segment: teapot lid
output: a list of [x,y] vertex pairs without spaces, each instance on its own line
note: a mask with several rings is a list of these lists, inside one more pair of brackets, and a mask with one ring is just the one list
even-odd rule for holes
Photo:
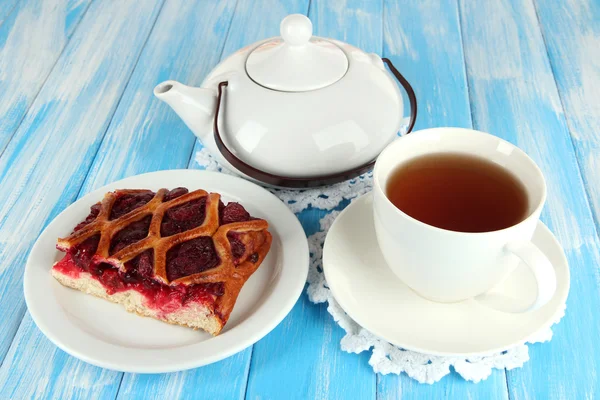
[[251,52],[246,61],[246,70],[251,79],[260,85],[273,90],[289,92],[301,92],[319,89],[330,85],[338,81],[345,75],[348,68],[348,60],[344,52],[332,42],[322,39],[312,37],[312,23],[307,17],[301,14],[292,14],[283,19],[280,26],[281,38],[271,40],[259,46]]

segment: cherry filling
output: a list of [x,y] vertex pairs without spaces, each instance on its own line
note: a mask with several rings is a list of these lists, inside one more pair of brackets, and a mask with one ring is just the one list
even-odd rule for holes
[[166,269],[167,277],[170,281],[194,274],[202,272],[215,267],[221,262],[217,254],[211,237],[198,237],[198,238],[187,241],[172,247],[167,253]]
[[55,265],[54,269],[67,276],[78,278],[81,272],[89,272],[91,276],[102,284],[108,294],[112,295],[127,290],[135,290],[146,298],[146,306],[158,310],[163,314],[167,314],[191,303],[213,303],[214,297],[224,295],[224,283],[213,283],[186,285],[166,285],[152,279],[152,255],[148,250],[126,264],[126,272],[124,272],[109,264],[103,263],[90,265],[85,269],[76,264],[72,253],[67,253],[64,258]]
[[[109,295],[128,290],[134,290],[144,295],[148,307],[158,309],[162,314],[174,311],[192,302],[213,302],[215,297],[224,295],[224,286],[223,282],[186,285],[180,284],[168,285],[154,279],[154,253],[152,249],[145,251],[126,263],[124,272],[110,264],[92,261],[97,249],[101,234],[96,234],[70,249],[62,260],[55,265],[54,269],[66,275],[76,278],[83,272],[89,272],[92,277],[102,284]],[[221,261],[216,251],[211,237],[200,237],[176,245],[167,252],[166,271],[168,280],[172,281],[217,267]],[[171,236],[198,227],[204,222],[206,213],[206,198],[200,198],[166,210],[161,223],[161,237]],[[124,228],[112,238],[109,251],[112,255],[124,248],[147,237],[152,217],[148,215]],[[155,193],[151,191],[119,196],[114,203],[110,213],[110,220],[118,218],[146,204],[153,199]],[[240,204],[233,202],[226,206],[219,201],[219,219],[221,224],[226,224],[251,220],[251,216]],[[237,265],[246,250],[246,246],[242,241],[239,233],[228,233],[232,253]],[[101,203],[92,206],[86,219],[76,226],[74,231],[81,229],[95,220],[100,213]],[[164,201],[169,201],[188,193],[187,188],[176,188],[165,194]],[[255,253],[247,257],[250,262],[256,263],[260,257]]]
[[[239,264],[241,257],[245,254],[246,246],[241,239],[240,234],[236,232],[230,232],[226,235],[229,241],[235,265]],[[259,256],[256,252],[247,257],[250,262],[255,263],[259,260]]]
[[240,258],[244,255],[246,248],[245,244],[241,241],[239,233],[233,232],[229,232],[227,235],[228,240],[229,240],[232,253],[233,256],[236,260]]
[[70,250],[74,263],[80,267],[87,272],[93,256],[97,249],[100,238],[100,234],[97,234],[85,240],[81,243]]
[[146,204],[152,200],[155,194],[154,192],[149,191],[140,193],[132,194],[127,194],[119,196],[115,201],[112,207],[109,219],[112,220],[116,219]]
[[149,228],[153,216],[149,215],[139,220],[133,222],[121,230],[112,238],[109,253],[111,256],[124,248],[145,238],[148,236]]
[[238,203],[234,202],[230,202],[225,207],[219,207],[219,211],[220,221],[221,224],[227,224],[237,222],[247,221],[251,219],[250,214],[246,211],[244,207]]
[[149,249],[140,254],[132,260],[125,264],[127,272],[124,274],[124,278],[132,282],[141,280],[146,279],[152,279],[154,272],[154,249]]
[[96,203],[90,207],[90,213],[86,218],[85,220],[81,222],[74,228],[73,232],[77,231],[81,229],[95,220],[99,214],[99,213],[101,209],[101,203]]
[[163,217],[161,224],[161,236],[165,237],[170,236],[198,227],[204,222],[206,211],[206,198],[204,197],[199,199],[190,201],[175,207],[168,209]]
[[187,188],[183,187],[179,187],[169,191],[165,196],[163,200],[164,202],[169,201],[188,193],[189,192]]

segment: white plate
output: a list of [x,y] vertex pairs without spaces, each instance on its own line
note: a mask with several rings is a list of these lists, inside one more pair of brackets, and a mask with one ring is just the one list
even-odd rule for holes
[[[555,268],[558,285],[556,293],[549,303],[534,312],[522,314],[505,313],[485,306],[473,299],[453,304],[436,303],[422,298],[405,285],[388,267],[381,254],[375,237],[371,195],[367,194],[349,205],[336,219],[329,231],[325,242],[323,254],[323,266],[326,279],[334,297],[351,318],[367,330],[391,343],[403,348],[427,354],[449,356],[466,356],[485,355],[505,350],[525,342],[535,334],[549,327],[563,312],[569,288],[569,269],[562,248],[547,227],[540,222],[533,237],[533,242],[545,253]],[[526,266],[520,265],[494,291],[523,304],[532,302],[531,293],[536,293],[535,280]],[[430,251],[436,251],[434,242]]]
[[[270,332],[290,311],[302,292],[308,274],[309,256],[306,236],[297,218],[279,199],[259,186],[235,177],[211,172],[192,170],[169,170],[133,176],[103,187],[85,196],[67,208],[48,225],[33,247],[28,260],[24,276],[25,299],[32,318],[43,333],[60,348],[72,355],[91,364],[119,371],[143,373],[170,372],[197,367],[221,360],[250,346]],[[121,306],[62,286],[50,274],[51,266],[64,255],[55,249],[56,239],[69,234],[74,226],[89,213],[89,207],[101,199],[105,192],[120,188],[172,188],[183,185],[191,190],[200,189],[221,193],[224,202],[238,201],[254,216],[268,220],[273,238],[271,250],[259,268],[244,285],[228,322],[220,335],[215,338],[206,333],[168,324],[129,313]]]

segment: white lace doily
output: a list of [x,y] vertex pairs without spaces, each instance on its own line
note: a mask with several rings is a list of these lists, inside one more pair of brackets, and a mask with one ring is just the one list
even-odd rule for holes
[[[310,263],[307,292],[309,300],[314,303],[328,302],[327,310],[346,333],[341,342],[341,349],[349,353],[360,353],[366,351],[371,351],[369,362],[375,372],[385,374],[405,372],[410,377],[422,383],[435,383],[451,372],[450,367],[466,380],[477,382],[488,378],[493,369],[510,369],[521,367],[529,359],[528,344],[550,341],[553,331],[549,328],[528,339],[526,343],[503,352],[474,358],[433,356],[406,350],[393,345],[377,337],[353,321],[336,302],[327,286],[321,265],[323,244],[327,231],[340,211],[335,210],[320,220],[320,231],[308,237],[310,252]],[[332,210],[338,207],[342,202],[354,199],[372,190],[372,175],[368,173],[358,178],[324,188],[301,190],[290,190],[268,189],[281,199],[294,213],[298,213],[310,207],[326,210]],[[207,170],[233,174],[219,165],[205,148],[196,153],[196,162]],[[558,323],[564,314],[564,309],[554,322]]]

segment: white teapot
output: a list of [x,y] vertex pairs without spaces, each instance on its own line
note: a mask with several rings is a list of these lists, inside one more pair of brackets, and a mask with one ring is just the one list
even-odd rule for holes
[[[293,14],[281,21],[281,37],[267,39],[242,48],[220,63],[207,77],[200,88],[194,88],[175,81],[166,81],[154,87],[155,96],[169,104],[222,165],[249,179],[274,187],[303,188],[335,183],[359,175],[371,169],[376,158],[386,145],[396,138],[404,119],[402,96],[394,76],[407,92],[411,108],[408,132],[414,127],[417,109],[415,94],[410,85],[388,60],[339,41],[312,36],[312,23],[305,15]],[[387,63],[391,74],[385,68]]]

